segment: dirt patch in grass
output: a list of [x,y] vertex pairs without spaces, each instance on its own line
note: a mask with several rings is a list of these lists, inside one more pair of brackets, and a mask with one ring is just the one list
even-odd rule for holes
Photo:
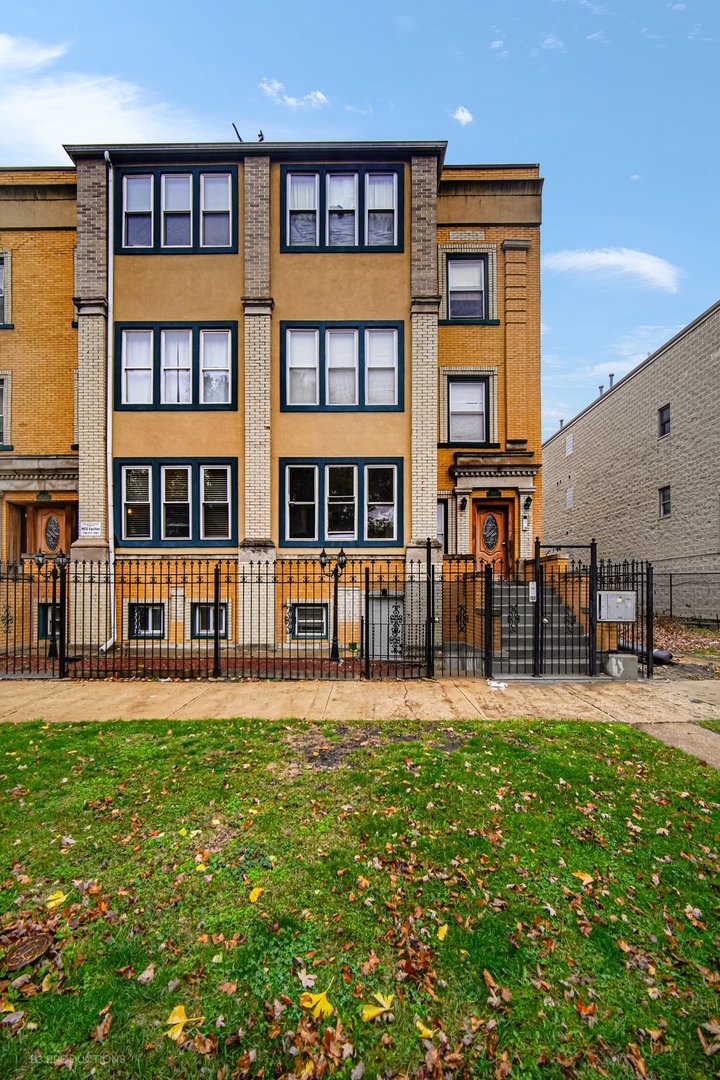
[[673,664],[658,667],[658,673],[672,679],[712,679],[720,677],[720,630],[713,628],[690,625],[677,619],[658,618],[655,623],[655,647],[670,651],[673,656]]
[[[336,725],[330,737],[321,726],[312,724],[303,732],[288,732],[285,741],[307,767],[317,770],[334,769],[352,765],[349,756],[355,751],[369,751],[371,755],[379,749],[402,743],[412,744],[420,741],[420,734],[400,731],[389,726],[360,726]],[[452,728],[443,728],[438,731],[439,738],[430,740],[429,745],[446,753],[454,752],[463,746],[468,737]],[[301,761],[295,760],[285,764],[282,769],[282,776],[298,775],[302,769]]]

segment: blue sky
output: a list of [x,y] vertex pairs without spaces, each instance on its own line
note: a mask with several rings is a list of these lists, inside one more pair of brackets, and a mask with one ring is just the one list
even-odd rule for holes
[[125,0],[123,4],[5,0],[0,25],[0,165],[64,163],[63,142],[233,140],[232,120],[248,141],[262,128],[267,139],[448,139],[448,163],[539,162],[545,179],[543,235],[543,411],[546,436],[593,399],[611,371],[619,377],[718,299],[720,1],[712,0],[458,0],[452,5],[423,0],[334,5],[316,0],[206,3]]

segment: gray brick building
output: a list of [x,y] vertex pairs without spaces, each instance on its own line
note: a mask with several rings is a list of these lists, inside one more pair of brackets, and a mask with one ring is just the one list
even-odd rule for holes
[[550,437],[543,445],[544,500],[543,527],[545,542],[565,545],[585,542],[594,535],[601,552],[611,557],[651,559],[659,571],[720,571],[720,306],[717,302]]

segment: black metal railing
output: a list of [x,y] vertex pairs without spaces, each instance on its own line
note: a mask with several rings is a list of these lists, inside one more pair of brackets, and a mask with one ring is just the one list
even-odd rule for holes
[[[330,556],[245,562],[228,558],[156,557],[115,559],[112,563],[68,562],[64,558],[26,559],[22,564],[0,569],[0,676],[172,678],[370,679],[445,676],[570,676],[598,674],[605,652],[636,652],[648,675],[652,673],[652,568],[642,563],[599,563],[593,550],[587,562],[546,558],[538,545],[534,558],[503,574],[490,564],[478,567],[471,556],[439,558],[429,540],[422,559]],[[635,613],[622,624],[597,621],[597,597],[604,588],[633,594]]]

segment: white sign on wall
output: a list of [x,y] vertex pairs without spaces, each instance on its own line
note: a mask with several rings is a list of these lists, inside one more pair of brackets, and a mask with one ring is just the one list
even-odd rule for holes
[[80,522],[79,529],[79,534],[80,538],[100,538],[102,534],[101,522],[86,522]]

